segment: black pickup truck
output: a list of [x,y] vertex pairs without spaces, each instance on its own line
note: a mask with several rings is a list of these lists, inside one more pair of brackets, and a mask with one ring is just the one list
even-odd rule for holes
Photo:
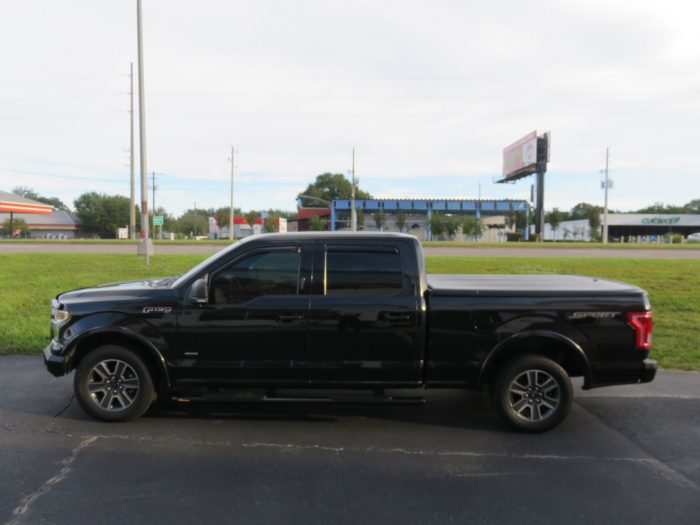
[[107,285],[61,293],[52,302],[52,338],[44,353],[46,367],[57,377],[75,369],[74,388],[82,408],[99,420],[124,421],[142,415],[156,398],[187,401],[212,395],[252,396],[259,391],[261,399],[280,399],[282,390],[317,390],[323,399],[333,399],[333,392],[367,390],[374,398],[387,399],[384,389],[425,388],[489,388],[496,410],[516,429],[543,432],[564,420],[573,402],[570,377],[582,376],[584,388],[652,381],[658,364],[647,358],[651,347],[652,314],[647,293],[634,285],[588,277],[553,275],[426,275],[421,245],[413,236],[387,233],[291,233],[254,236],[233,244],[179,277]]

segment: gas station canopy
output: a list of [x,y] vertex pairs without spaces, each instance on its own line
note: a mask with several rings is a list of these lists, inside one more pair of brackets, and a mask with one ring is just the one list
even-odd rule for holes
[[19,196],[8,192],[0,191],[0,213],[51,214],[53,211],[53,206]]

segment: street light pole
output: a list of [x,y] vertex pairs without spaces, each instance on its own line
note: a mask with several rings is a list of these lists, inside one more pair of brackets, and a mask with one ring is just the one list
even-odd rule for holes
[[137,33],[138,55],[139,111],[140,166],[141,186],[141,221],[140,240],[137,251],[138,255],[145,255],[148,266],[150,262],[150,257],[153,253],[153,245],[150,239],[149,232],[148,205],[147,170],[146,155],[145,107],[144,71],[143,48],[142,13],[142,0],[137,0]]
[[235,150],[233,146],[231,148],[231,155],[230,159],[231,163],[231,171],[230,194],[230,202],[229,233],[229,237],[232,242],[234,239],[234,230],[235,226],[234,219],[234,172]]
[[130,65],[130,219],[129,232],[131,240],[136,240],[136,236],[135,197],[135,159],[134,144],[135,140],[134,119],[134,88],[133,65],[133,61]]
[[602,239],[603,243],[608,244],[608,192],[611,185],[609,178],[609,146],[606,150],[605,172],[604,187],[604,209],[603,230]]
[[353,146],[352,155],[352,177],[351,200],[351,230],[356,233],[357,229],[357,217],[355,201],[356,197],[356,192],[355,185],[356,187],[355,172],[355,149]]

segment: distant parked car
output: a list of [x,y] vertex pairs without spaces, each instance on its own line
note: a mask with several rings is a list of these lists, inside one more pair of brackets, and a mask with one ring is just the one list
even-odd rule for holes
[[688,235],[687,240],[690,242],[700,242],[700,232],[698,232]]

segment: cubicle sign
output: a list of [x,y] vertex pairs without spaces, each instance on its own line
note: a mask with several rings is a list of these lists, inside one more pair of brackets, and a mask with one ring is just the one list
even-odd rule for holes
[[502,179],[497,182],[506,182],[513,181],[532,174],[536,172],[538,149],[538,139],[537,132],[534,131],[503,149],[503,166]]

